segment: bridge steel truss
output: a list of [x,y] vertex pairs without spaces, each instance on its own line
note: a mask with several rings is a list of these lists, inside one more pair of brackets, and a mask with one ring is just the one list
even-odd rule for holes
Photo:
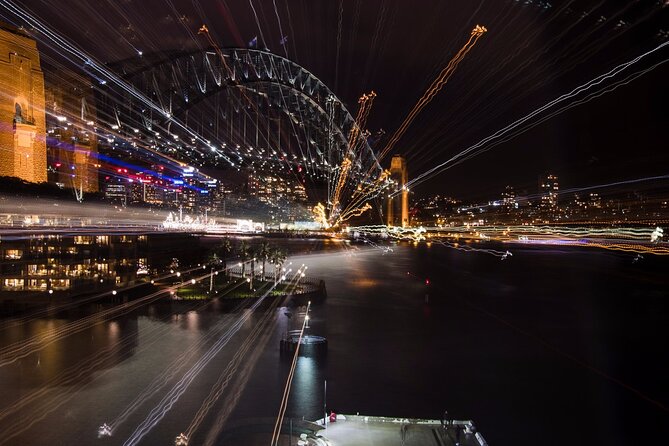
[[[151,134],[157,127],[176,132],[173,120],[182,122],[190,109],[218,94],[225,94],[235,102],[235,111],[248,113],[244,99],[255,98],[257,104],[263,103],[264,110],[283,113],[298,140],[299,155],[283,161],[295,164],[305,163],[308,171],[321,174],[331,181],[344,159],[354,160],[349,176],[359,179],[369,172],[380,172],[381,168],[361,129],[356,130],[357,137],[349,147],[349,137],[357,124],[345,106],[324,83],[303,67],[283,57],[262,50],[234,48],[222,49],[216,48],[198,51],[157,53],[116,62],[110,66],[126,83],[159,106],[160,113],[136,100],[132,92],[105,85],[98,87],[102,90],[101,101],[107,115],[115,116],[118,123],[143,126],[142,131]],[[202,150],[170,147],[157,144],[155,149],[186,162],[220,163],[220,157],[203,148]],[[229,147],[223,151],[229,161],[241,156]],[[228,114],[223,114],[224,119],[234,119]]]

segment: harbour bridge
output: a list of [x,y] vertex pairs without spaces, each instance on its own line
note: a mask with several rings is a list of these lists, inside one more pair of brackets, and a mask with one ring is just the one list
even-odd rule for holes
[[[119,77],[112,83],[101,77],[96,81],[98,120],[107,124],[125,145],[148,156],[166,156],[194,167],[221,167],[263,169],[298,177],[304,184],[328,189],[327,200],[331,201],[338,182],[352,189],[365,180],[378,178],[382,170],[363,130],[342,101],[317,77],[296,63],[281,56],[257,49],[211,47],[195,51],[172,51],[141,55],[109,64],[109,71]],[[346,165],[346,175],[341,176],[342,165]]]

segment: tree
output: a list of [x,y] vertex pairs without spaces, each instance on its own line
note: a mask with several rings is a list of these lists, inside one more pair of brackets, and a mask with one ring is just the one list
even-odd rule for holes
[[[223,269],[225,272],[227,269],[227,259],[229,255],[233,250],[233,246],[231,241],[229,237],[224,237],[219,244],[215,249],[216,254],[222,259]],[[226,274],[227,276],[227,271]]]
[[213,290],[214,280],[214,268],[218,266],[221,262],[221,258],[218,256],[216,252],[211,252],[208,258],[208,263],[210,267],[210,284],[209,288],[210,294]]
[[220,264],[222,260],[221,259],[215,251],[209,254],[207,261],[208,265],[215,266]]
[[274,279],[277,283],[279,275],[284,264],[287,258],[287,256],[285,252],[279,248],[273,249],[270,257],[271,261],[274,265],[274,274],[275,278]]
[[241,262],[242,266],[241,272],[242,278],[245,276],[245,264],[249,257],[250,253],[250,245],[245,241],[243,239],[237,248],[237,252]]
[[262,280],[265,280],[265,264],[269,259],[272,252],[272,248],[266,240],[261,243],[258,249],[257,254],[262,261]]
[[251,274],[250,278],[249,287],[251,289],[253,289],[253,282],[255,278],[255,269],[256,271],[255,264],[256,260],[257,250],[256,248],[250,247],[249,250],[249,256],[251,260],[250,262],[251,264]]
[[249,254],[251,270],[251,278],[253,279],[255,275],[255,268],[256,254],[257,256],[256,249],[250,245],[249,250]]

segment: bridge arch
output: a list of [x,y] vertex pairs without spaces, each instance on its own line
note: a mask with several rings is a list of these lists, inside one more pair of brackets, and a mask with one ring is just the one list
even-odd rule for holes
[[[282,162],[304,164],[307,171],[327,178],[334,174],[343,160],[348,157],[356,161],[351,172],[365,173],[380,168],[372,149],[361,131],[353,132],[359,136],[349,145],[349,136],[357,124],[345,106],[320,79],[293,61],[267,51],[239,48],[211,48],[203,50],[148,54],[115,62],[110,66],[125,82],[157,104],[164,111],[163,115],[138,104],[131,92],[107,86],[101,101],[106,102],[107,113],[130,122],[141,123],[146,131],[152,131],[155,125],[170,128],[170,121],[177,119],[188,124],[189,114],[197,114],[198,108],[206,104],[211,126],[216,121],[216,132],[199,123],[202,136],[209,141],[230,139],[234,133],[249,146],[264,145],[268,155],[273,154]],[[241,153],[236,146],[226,148],[227,156],[242,163],[252,152]],[[272,143],[291,146],[290,138],[296,139],[292,149],[269,147]],[[200,154],[215,164],[223,161],[205,152]],[[247,132],[249,118],[255,135],[255,144]],[[220,131],[221,119],[230,129],[228,136]],[[188,154],[170,153],[184,158],[188,159]],[[261,126],[262,138],[257,137]]]

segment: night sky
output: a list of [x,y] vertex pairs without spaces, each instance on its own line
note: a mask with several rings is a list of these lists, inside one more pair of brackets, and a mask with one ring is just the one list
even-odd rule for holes
[[[436,75],[465,42],[476,23],[489,29],[459,66],[453,77],[421,114],[393,150],[407,157],[411,177],[423,172],[557,96],[666,41],[669,24],[669,8],[664,1],[525,1],[286,0],[267,0],[31,0],[19,2],[100,61],[110,62],[151,52],[207,46],[196,30],[205,22],[219,46],[246,46],[256,35],[260,46],[293,59],[327,84],[355,113],[358,96],[373,89],[378,94],[367,125],[372,132],[383,129],[389,134],[396,129]],[[668,62],[612,92],[551,119],[524,134],[436,176],[416,189],[417,194],[438,193],[473,199],[497,197],[507,183],[534,193],[539,174],[549,171],[560,176],[562,187],[576,187],[667,173],[669,157],[667,139],[668,115],[666,106],[669,66]],[[669,58],[667,47],[630,70],[630,74]],[[21,26],[4,10],[2,19]],[[288,37],[285,51],[280,42],[282,35]],[[260,31],[251,8],[255,6]]]

